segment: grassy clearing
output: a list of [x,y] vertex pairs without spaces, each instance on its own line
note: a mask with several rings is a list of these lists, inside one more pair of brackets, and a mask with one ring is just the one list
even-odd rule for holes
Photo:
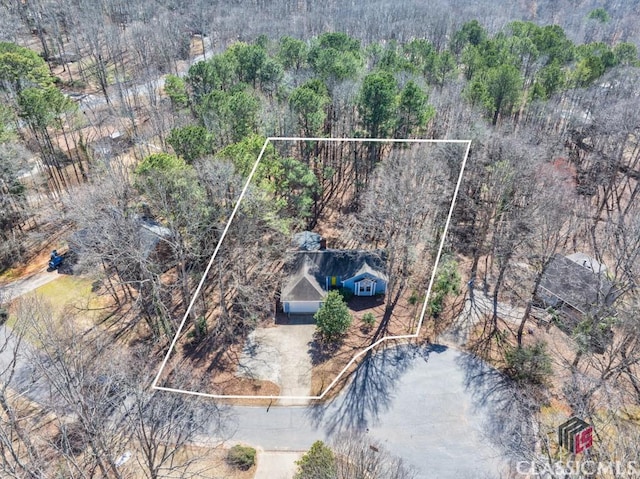
[[48,283],[38,288],[28,295],[34,295],[46,300],[56,312],[61,312],[69,307],[73,307],[82,310],[86,309],[93,310],[102,307],[102,299],[92,292],[92,281],[88,279],[76,276],[64,275],[62,277],[54,281]]
[[14,301],[10,307],[10,313],[7,325],[14,328],[16,321],[16,312],[20,301],[27,301],[31,298],[37,298],[44,301],[48,310],[56,317],[66,321],[73,319],[76,326],[87,329],[92,327],[105,315],[106,298],[99,296],[92,292],[92,281],[86,278],[64,275],[59,278],[42,286]]

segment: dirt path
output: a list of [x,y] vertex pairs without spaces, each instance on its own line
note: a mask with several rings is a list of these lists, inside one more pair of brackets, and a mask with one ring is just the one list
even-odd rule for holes
[[[465,306],[462,312],[447,331],[440,335],[438,342],[464,347],[469,338],[469,334],[480,321],[480,320],[493,312],[493,298],[484,294],[482,290],[474,290],[473,299],[469,298],[465,299]],[[498,303],[498,316],[503,320],[518,325],[524,313],[524,309],[519,307],[515,307],[502,303]]]
[[56,271],[50,272],[44,271],[9,283],[4,285],[0,286],[0,304],[9,302],[44,285],[63,276]]

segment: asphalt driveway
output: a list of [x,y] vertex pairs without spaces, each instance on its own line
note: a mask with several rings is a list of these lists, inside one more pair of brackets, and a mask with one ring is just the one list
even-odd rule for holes
[[274,382],[280,386],[280,396],[286,397],[279,401],[278,405],[304,405],[309,403],[307,399],[286,399],[287,396],[292,397],[302,397],[311,395],[311,373],[312,363],[309,351],[315,329],[315,324],[307,322],[293,322],[289,324],[281,324],[275,327],[256,329],[249,335],[241,356],[238,369],[239,375]]

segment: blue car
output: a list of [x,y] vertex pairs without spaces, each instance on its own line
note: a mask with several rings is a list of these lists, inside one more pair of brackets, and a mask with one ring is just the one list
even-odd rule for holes
[[53,250],[50,257],[50,261],[49,261],[48,265],[51,270],[54,270],[58,268],[62,263],[64,259],[64,257],[58,254],[57,250]]

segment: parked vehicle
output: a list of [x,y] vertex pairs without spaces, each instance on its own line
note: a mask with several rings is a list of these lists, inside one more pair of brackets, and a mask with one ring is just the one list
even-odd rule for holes
[[58,254],[57,250],[53,250],[51,253],[50,260],[48,264],[50,270],[55,270],[62,264],[64,260],[63,256]]

